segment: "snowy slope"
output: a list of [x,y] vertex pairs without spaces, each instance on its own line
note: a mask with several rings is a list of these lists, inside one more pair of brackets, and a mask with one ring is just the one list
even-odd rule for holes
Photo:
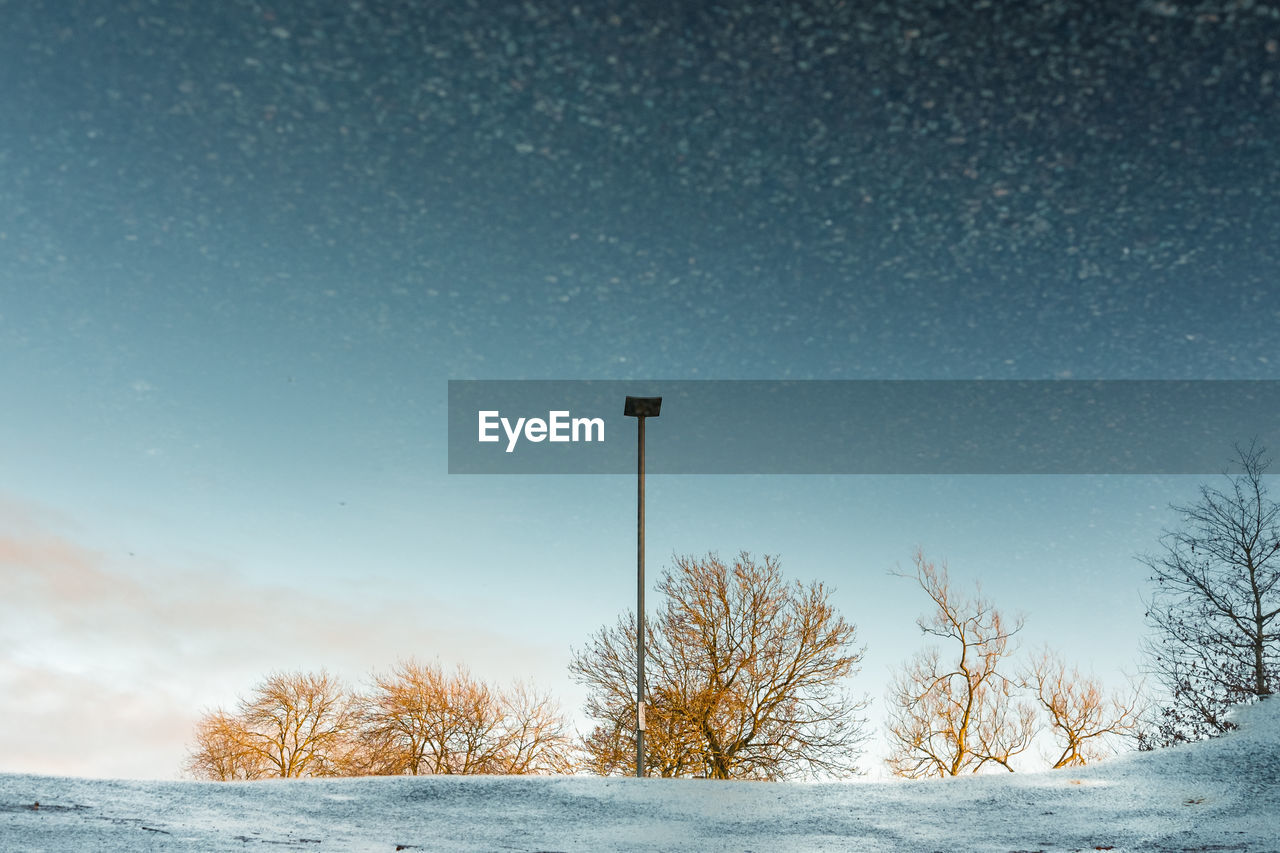
[[89,780],[0,774],[0,851],[264,850],[367,851],[420,850],[500,851],[693,850],[732,851],[889,850],[1064,851],[1105,849],[1135,851],[1280,850],[1280,700],[1241,711],[1241,729],[1217,740],[1149,754],[1131,754],[1089,769],[911,783],[785,784],[582,778],[410,778],[226,784]]

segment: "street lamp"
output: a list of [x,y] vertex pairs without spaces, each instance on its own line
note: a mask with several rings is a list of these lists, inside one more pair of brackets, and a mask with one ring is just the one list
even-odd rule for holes
[[645,637],[644,580],[645,505],[645,418],[659,416],[662,397],[636,397],[626,396],[623,416],[636,417],[638,422],[638,482],[637,589],[637,667],[636,770],[637,777],[644,777],[645,686],[644,665]]

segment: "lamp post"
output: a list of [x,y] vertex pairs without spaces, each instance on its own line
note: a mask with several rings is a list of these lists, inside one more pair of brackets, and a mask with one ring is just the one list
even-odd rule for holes
[[636,695],[637,701],[636,736],[636,777],[644,777],[645,686],[644,663],[645,644],[644,573],[645,519],[645,418],[659,416],[662,397],[636,397],[626,396],[623,415],[638,418],[638,505],[637,528],[637,673]]

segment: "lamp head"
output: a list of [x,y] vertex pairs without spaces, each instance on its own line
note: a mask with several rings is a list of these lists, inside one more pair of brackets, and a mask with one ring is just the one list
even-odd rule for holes
[[625,401],[624,416],[643,418],[659,416],[662,399],[661,397],[637,397],[627,396]]

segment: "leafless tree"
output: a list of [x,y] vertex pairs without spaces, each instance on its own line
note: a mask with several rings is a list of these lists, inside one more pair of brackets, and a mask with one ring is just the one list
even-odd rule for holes
[[1040,656],[1024,669],[1020,679],[1022,685],[1034,691],[1040,705],[1047,714],[1051,730],[1061,751],[1052,764],[1053,769],[1083,765],[1116,753],[1119,738],[1133,735],[1138,728],[1142,710],[1139,690],[1135,688],[1125,695],[1115,691],[1108,695],[1097,678],[1082,675],[1075,666],[1069,671],[1063,658],[1046,649]]
[[520,774],[569,772],[572,768],[572,742],[566,720],[549,696],[519,682],[502,694],[460,668],[450,675],[438,665],[421,665],[411,661],[400,663],[390,675],[375,677],[373,690],[363,701],[358,769],[367,774]]
[[241,721],[221,708],[202,715],[196,726],[195,746],[186,763],[187,771],[198,778],[220,781],[250,780],[264,778],[267,774],[267,767],[261,755],[249,745],[250,739]]
[[354,725],[351,696],[338,679],[322,671],[318,673],[272,673],[248,697],[241,699],[234,715],[220,709],[207,714],[197,725],[196,747],[188,761],[188,770],[199,777],[220,780],[341,775]]
[[1014,702],[1016,683],[1003,672],[1013,651],[1011,640],[1024,624],[1020,618],[1010,622],[980,593],[971,599],[953,595],[945,565],[939,568],[916,551],[914,578],[934,603],[933,613],[917,621],[923,633],[944,640],[952,651],[944,657],[939,648],[928,648],[915,655],[896,676],[891,684],[889,728],[891,751],[887,763],[896,775],[914,778],[953,776],[978,771],[991,764],[1012,771],[1011,760],[1030,746],[1036,730],[1034,706]]
[[565,774],[574,772],[577,763],[576,748],[571,734],[572,730],[558,703],[548,693],[539,691],[526,682],[519,681],[502,695],[505,745],[502,756],[503,773],[512,774]]
[[1231,705],[1271,695],[1280,672],[1280,517],[1280,505],[1270,498],[1264,476],[1272,461],[1256,443],[1247,448],[1236,446],[1240,474],[1227,474],[1225,490],[1202,484],[1198,503],[1173,508],[1183,517],[1179,528],[1162,535],[1163,552],[1139,558],[1151,571],[1155,586],[1146,616],[1154,634],[1146,646],[1150,672],[1165,689],[1167,701],[1144,733],[1145,746],[1158,746],[1215,735],[1233,726],[1225,716]]
[[[787,583],[777,559],[766,555],[760,563],[744,552],[727,564],[711,553],[704,558],[676,557],[657,587],[666,598],[656,618],[647,619],[646,767],[651,775],[737,779],[779,779],[805,775],[830,776],[856,772],[855,763],[863,735],[864,700],[852,698],[844,682],[858,670],[863,651],[854,647],[855,630],[829,603],[829,592],[821,583]],[[572,660],[571,674],[590,689],[585,711],[597,724],[584,740],[587,768],[602,774],[628,773],[635,763],[635,617],[631,613],[612,628],[602,628]]]
[[220,709],[205,714],[197,724],[194,748],[186,766],[197,777],[224,781],[275,777],[485,773],[492,774],[570,773],[574,768],[575,748],[567,721],[549,695],[517,681],[508,692],[497,692],[461,668],[449,675],[438,666],[421,666],[411,661],[399,664],[390,675],[374,677],[373,689],[365,696],[348,692],[337,679],[327,674],[281,673],[271,675],[231,712]]

